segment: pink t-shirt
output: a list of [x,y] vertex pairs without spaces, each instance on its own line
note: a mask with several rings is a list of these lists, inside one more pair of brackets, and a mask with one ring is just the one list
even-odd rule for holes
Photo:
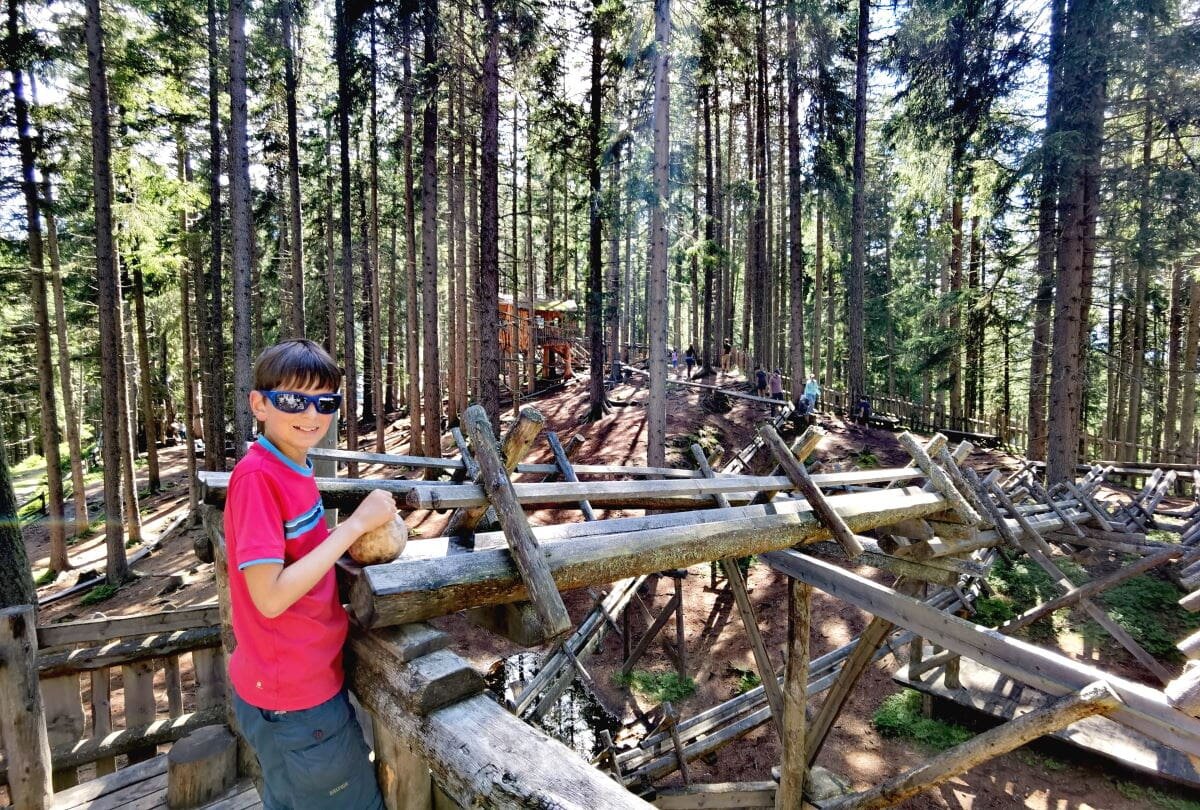
[[323,508],[310,463],[303,467],[291,461],[262,435],[236,466],[229,482],[225,521],[232,620],[237,646],[229,661],[230,680],[238,695],[249,704],[266,710],[287,711],[314,707],[335,695],[343,685],[342,651],[349,620],[338,598],[335,574],[330,569],[313,588],[279,616],[268,619],[253,605],[242,571],[253,565],[268,563],[291,564],[320,544],[328,535]]

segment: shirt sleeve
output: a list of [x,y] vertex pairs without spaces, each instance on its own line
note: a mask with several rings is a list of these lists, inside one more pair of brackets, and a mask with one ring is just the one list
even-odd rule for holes
[[255,472],[240,478],[229,490],[226,517],[234,528],[235,543],[230,552],[232,559],[239,571],[258,564],[276,563],[281,565],[285,563],[283,520],[278,501],[267,480],[261,473]]

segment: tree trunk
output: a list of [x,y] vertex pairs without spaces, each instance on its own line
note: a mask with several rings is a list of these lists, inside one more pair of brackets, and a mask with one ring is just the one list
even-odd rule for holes
[[383,389],[384,384],[381,306],[381,283],[379,233],[379,170],[376,33],[376,12],[373,6],[370,15],[370,44],[371,50],[369,143],[370,177],[370,204],[369,251],[372,281],[369,303],[371,326],[369,349],[372,360],[373,401],[375,413],[375,449],[379,454],[386,451],[386,429],[387,423]]
[[120,493],[120,381],[117,370],[122,359],[116,314],[120,299],[117,280],[113,242],[111,152],[108,94],[99,0],[86,0],[85,34],[88,54],[93,185],[100,349],[102,416],[101,444],[103,463],[107,582],[114,585],[122,583],[129,577],[121,518]]
[[756,199],[751,232],[753,243],[748,247],[753,257],[753,270],[748,279],[748,290],[752,296],[753,340],[755,358],[769,368],[771,364],[771,353],[769,306],[771,284],[769,262],[767,254],[769,243],[767,216],[768,196],[767,146],[768,134],[766,67],[766,0],[759,0],[756,39],[755,121],[753,157],[755,164]]
[[252,295],[251,274],[254,246],[247,132],[245,0],[229,0],[229,82],[231,107],[229,152],[230,156],[229,174],[233,311],[235,456],[240,459],[246,451],[246,443],[252,435],[254,424],[249,408],[252,357],[251,334]]
[[458,88],[458,75],[455,71],[451,83],[446,111],[447,123],[445,136],[446,174],[446,213],[447,219],[445,256],[448,263],[446,321],[444,352],[449,364],[449,372],[447,376],[447,407],[448,425],[457,425],[462,411],[459,407],[461,388],[464,382],[464,374],[458,363],[457,347],[465,340],[460,320],[458,300],[466,293],[458,285],[458,230],[457,221],[463,211],[458,180],[462,169],[458,162],[456,145],[461,124],[457,119],[456,95]]
[[[55,396],[49,313],[45,281],[42,238],[33,135],[28,101],[25,95],[24,75],[20,65],[11,63],[12,90],[21,167],[21,181],[27,221],[29,272],[32,311],[35,322],[35,337],[41,430],[48,491],[47,504],[50,547],[50,569],[57,573],[71,568],[64,529],[63,492],[59,454],[60,435]],[[18,42],[20,35],[18,28],[19,12],[17,0],[8,0],[7,34],[10,44]]]
[[703,312],[702,327],[703,331],[702,356],[705,369],[709,368],[715,357],[718,362],[723,361],[723,346],[717,343],[714,313],[714,265],[717,261],[718,251],[716,244],[715,225],[716,190],[714,176],[714,142],[712,122],[712,105],[710,100],[713,90],[711,79],[706,77],[700,84],[698,89],[703,112],[703,125],[705,176],[704,256],[703,287]]
[[133,277],[137,359],[140,379],[140,395],[147,451],[149,492],[156,495],[161,489],[160,475],[156,444],[159,432],[158,427],[159,422],[156,412],[153,393],[153,384],[150,370],[143,273],[139,261],[134,264]]
[[1062,96],[1076,101],[1069,107],[1062,105],[1060,133],[1071,133],[1078,147],[1062,158],[1058,215],[1061,231],[1057,252],[1056,294],[1053,333],[1054,340],[1051,373],[1050,427],[1048,439],[1047,478],[1050,483],[1072,479],[1078,456],[1082,412],[1086,330],[1091,278],[1095,252],[1095,229],[1098,210],[1100,157],[1103,135],[1108,41],[1112,18],[1110,0],[1081,0],[1068,11],[1064,34]]
[[46,224],[46,246],[51,269],[51,282],[54,296],[58,367],[71,469],[73,499],[75,511],[75,536],[80,536],[88,530],[89,520],[85,486],[79,420],[72,383],[65,306],[65,301],[57,236],[57,227],[52,186],[48,173],[43,167],[42,178],[42,188],[46,207],[44,213]]
[[1163,423],[1163,438],[1158,458],[1169,459],[1177,445],[1178,434],[1180,389],[1182,367],[1180,354],[1182,350],[1184,310],[1184,267],[1182,261],[1172,261],[1171,272],[1170,305],[1167,347],[1168,363],[1166,387],[1166,400]]
[[[536,294],[534,265],[532,224],[533,216],[532,185],[532,155],[527,147],[525,163],[525,241],[524,260],[526,275],[525,285],[529,304],[527,315],[527,327],[529,331],[529,346],[525,356],[526,392],[533,393],[536,389],[536,379],[537,331],[535,327],[536,311]],[[530,144],[531,124],[527,108],[526,127],[526,143]],[[596,363],[603,376],[603,352],[601,352]]]
[[[466,160],[466,148],[468,125],[465,100],[463,48],[456,50],[456,67],[453,98],[458,100],[458,126],[454,133],[452,149],[457,156],[456,164],[457,168],[452,180],[454,198],[457,202],[451,212],[454,235],[454,269],[457,293],[452,302],[458,329],[458,339],[453,345],[454,365],[460,377],[456,387],[456,398],[451,409],[451,420],[457,422],[469,404],[469,366],[468,347],[471,343],[471,331],[468,314],[469,310],[468,260],[465,188]],[[459,5],[459,26],[461,31],[464,23],[464,9]]]
[[[135,353],[130,317],[122,288],[118,286],[118,303],[119,332],[121,336],[121,358],[119,366],[120,390],[122,488],[125,516],[130,543],[137,543],[141,541],[140,511],[135,467],[138,455],[136,437],[137,429],[136,394],[133,377],[130,373],[129,366]],[[122,284],[124,279],[118,266],[118,278]]]
[[416,257],[416,222],[413,168],[413,109],[414,93],[411,69],[411,16],[405,15],[403,19],[403,143],[406,260],[406,367],[408,396],[410,452],[417,455],[424,454],[424,437],[422,425],[422,407],[420,395],[420,311]]
[[1182,394],[1180,410],[1180,428],[1175,448],[1176,460],[1183,462],[1195,462],[1197,454],[1193,439],[1193,434],[1197,387],[1200,383],[1200,377],[1197,373],[1197,354],[1200,349],[1200,270],[1194,263],[1189,271],[1190,280],[1189,289],[1188,317],[1183,352]]
[[298,78],[295,70],[296,52],[296,37],[293,32],[293,18],[297,13],[296,0],[282,0],[279,11],[285,63],[284,84],[287,125],[287,150],[288,168],[291,288],[292,310],[289,314],[291,335],[303,338],[305,331],[304,257],[297,115],[296,92]]
[[952,167],[950,172],[953,196],[951,210],[951,246],[949,264],[949,293],[951,300],[948,310],[948,331],[951,342],[949,358],[948,374],[950,383],[949,394],[950,426],[955,429],[964,429],[963,416],[963,383],[962,354],[961,293],[963,281],[962,241],[963,235],[963,194],[960,186],[961,174],[957,167]]
[[[600,160],[602,128],[602,85],[604,24],[599,3],[593,2],[592,15],[587,172],[589,193],[588,220],[588,280],[586,318],[590,355],[588,420],[596,421],[609,410],[604,387],[604,372],[602,359],[604,355],[603,322],[602,223],[603,216]],[[667,313],[663,311],[664,326]]]
[[[339,171],[340,225],[343,335],[343,356],[346,376],[344,386],[344,406],[347,450],[355,451],[358,446],[358,423],[359,413],[357,392],[358,382],[357,351],[355,323],[355,292],[352,243],[351,178],[349,119],[351,99],[352,42],[351,25],[344,0],[338,0],[335,12],[335,57],[337,69],[337,119],[339,150]],[[357,466],[351,463],[348,468],[352,477],[357,473]]]
[[424,100],[422,149],[423,159],[422,186],[423,308],[423,382],[424,440],[425,453],[434,456],[441,456],[441,420],[442,400],[439,376],[438,325],[438,185],[438,126],[437,109],[439,77],[434,67],[439,60],[439,15],[438,0],[426,0],[423,13],[424,37]]
[[0,608],[37,604],[37,597],[29,563],[17,516],[17,504],[8,467],[4,440],[0,440],[0,570],[6,571],[6,575],[0,578]]
[[1152,253],[1150,226],[1150,178],[1152,154],[1152,116],[1148,102],[1143,111],[1142,146],[1142,160],[1138,172],[1138,226],[1135,251],[1136,276],[1131,309],[1133,316],[1133,333],[1130,347],[1131,359],[1129,379],[1128,410],[1125,437],[1127,453],[1123,460],[1138,461],[1144,385],[1147,319],[1146,304],[1149,288]]
[[853,153],[853,183],[851,241],[851,266],[847,281],[848,347],[848,391],[852,405],[857,398],[865,394],[865,357],[863,312],[865,277],[865,219],[866,215],[865,174],[867,83],[869,40],[869,19],[870,5],[868,0],[859,0],[858,6],[855,97],[855,133]]
[[669,204],[668,165],[670,140],[669,123],[670,88],[669,73],[670,0],[655,0],[655,47],[653,125],[654,137],[654,190],[650,222],[650,255],[649,262],[650,290],[648,303],[650,391],[647,412],[647,463],[652,466],[665,466],[666,416],[667,247],[667,208]]
[[788,0],[786,8],[787,69],[787,163],[789,303],[789,361],[791,381],[790,394],[794,402],[802,395],[805,379],[803,284],[802,203],[802,166],[800,162],[798,45],[796,29],[797,0]]
[[621,281],[620,236],[622,223],[621,206],[621,150],[618,146],[614,151],[613,161],[609,171],[611,210],[609,225],[609,265],[608,292],[604,309],[605,319],[608,326],[608,343],[607,350],[611,371],[610,378],[615,382],[621,379],[620,360],[620,297],[622,289]]
[[1066,0],[1051,0],[1051,25],[1047,71],[1046,121],[1042,142],[1042,172],[1039,189],[1037,268],[1038,286],[1034,304],[1034,327],[1031,351],[1028,411],[1028,435],[1027,458],[1044,461],[1046,452],[1046,434],[1047,362],[1050,350],[1051,309],[1054,297],[1056,210],[1059,160],[1053,139],[1059,104],[1059,74]]
[[[194,438],[198,435],[195,427],[198,420],[195,382],[196,376],[193,336],[194,320],[193,299],[191,279],[197,275],[200,263],[199,247],[196,235],[191,232],[190,207],[186,202],[180,213],[179,227],[182,241],[183,263],[180,268],[180,313],[181,353],[184,393],[184,421],[186,429],[183,441],[188,480],[189,509],[198,516],[199,497],[194,448]],[[177,125],[176,132],[177,160],[177,178],[182,185],[189,187],[193,180],[188,149],[182,125]]]
[[814,254],[813,311],[812,353],[812,375],[817,376],[821,374],[822,344],[823,334],[822,319],[824,300],[824,221],[823,198],[821,192],[817,190],[814,201],[815,209],[816,228]]
[[498,292],[499,288],[498,131],[499,127],[499,34],[497,14],[494,0],[483,0],[485,49],[482,76],[481,178],[480,221],[480,263],[476,281],[476,307],[479,338],[479,385],[478,400],[487,413],[494,431],[499,435],[499,381],[500,369]]

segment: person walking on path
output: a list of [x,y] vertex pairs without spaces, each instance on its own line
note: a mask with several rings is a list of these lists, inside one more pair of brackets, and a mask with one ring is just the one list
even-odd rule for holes
[[670,361],[673,373],[677,375],[678,369],[679,356],[677,348],[673,348],[670,355]]
[[727,373],[730,369],[732,346],[730,339],[726,338],[723,342],[721,361],[721,369],[723,373]]
[[759,364],[755,364],[754,370],[755,394],[760,397],[767,398],[767,372]]
[[[783,389],[781,370],[777,368],[769,375],[769,390],[771,399],[781,401],[785,401]],[[772,415],[775,416],[778,410],[777,406],[772,405]]]
[[696,353],[693,345],[689,345],[685,354],[685,361],[687,372],[687,378],[690,380],[692,376],[692,372],[696,361]]
[[808,400],[809,410],[815,411],[817,401],[820,395],[820,387],[815,375],[811,375],[805,385],[803,395]]

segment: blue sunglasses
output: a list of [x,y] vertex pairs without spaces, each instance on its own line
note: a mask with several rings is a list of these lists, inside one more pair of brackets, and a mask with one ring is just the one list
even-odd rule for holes
[[297,392],[268,390],[258,391],[277,409],[282,412],[292,414],[297,414],[305,412],[309,405],[313,405],[318,414],[328,415],[337,412],[342,402],[342,393],[330,393],[311,395]]

